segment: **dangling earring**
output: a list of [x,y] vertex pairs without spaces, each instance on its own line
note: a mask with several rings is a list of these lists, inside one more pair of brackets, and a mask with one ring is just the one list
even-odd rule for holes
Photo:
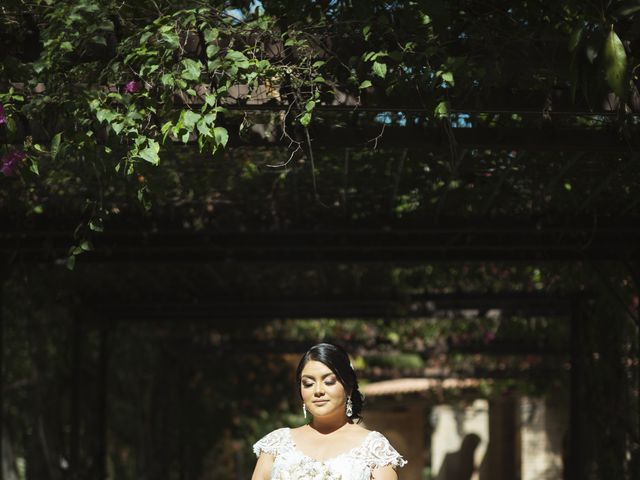
[[306,404],[303,403],[303,413],[305,420],[307,417],[307,413]]
[[353,406],[350,394],[348,397],[347,395],[346,408],[346,413],[347,417],[351,418],[353,414]]

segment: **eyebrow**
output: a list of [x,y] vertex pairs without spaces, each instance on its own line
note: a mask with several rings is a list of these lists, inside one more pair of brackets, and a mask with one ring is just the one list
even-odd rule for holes
[[[300,377],[302,378],[314,379],[316,378],[312,376],[307,374],[305,374]],[[325,374],[320,378],[324,379],[327,377],[331,376],[332,375],[336,375],[332,372]]]

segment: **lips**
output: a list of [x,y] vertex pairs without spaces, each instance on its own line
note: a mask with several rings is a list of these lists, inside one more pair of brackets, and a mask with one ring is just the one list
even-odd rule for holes
[[325,404],[328,403],[328,400],[317,400],[319,401],[315,401],[311,402],[315,405],[319,405],[320,406]]

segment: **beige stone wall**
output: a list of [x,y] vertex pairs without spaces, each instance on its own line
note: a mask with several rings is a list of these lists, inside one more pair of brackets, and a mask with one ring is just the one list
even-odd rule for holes
[[522,475],[522,480],[561,480],[563,475],[563,461],[562,457],[563,445],[563,439],[568,429],[568,411],[561,403],[537,398],[531,398],[523,397],[520,402],[520,428],[522,451],[522,461],[521,465]]
[[482,399],[478,399],[462,407],[456,407],[449,405],[438,405],[433,407],[431,416],[434,430],[431,439],[431,463],[433,478],[440,480],[479,480],[479,468],[484,458],[489,438],[489,409],[488,402]]
[[506,395],[490,399],[479,399],[459,405],[443,404],[432,406],[430,416],[431,428],[429,434],[426,415],[429,414],[429,403],[418,399],[386,401],[367,409],[365,416],[365,427],[384,433],[394,446],[410,463],[398,472],[400,480],[421,480],[429,457],[433,480],[563,480],[563,441],[568,428],[568,409],[562,402],[537,398],[521,398]]
[[408,464],[403,468],[398,470],[399,480],[422,480],[422,471],[425,465],[425,458],[427,445],[424,430],[424,407],[421,403],[410,405],[404,405],[397,409],[367,409],[364,416],[364,426],[369,429],[378,431],[384,434],[395,448],[408,460]]

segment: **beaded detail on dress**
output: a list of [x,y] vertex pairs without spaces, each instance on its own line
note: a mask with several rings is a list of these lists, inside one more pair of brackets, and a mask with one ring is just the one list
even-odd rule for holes
[[323,461],[315,459],[298,450],[292,438],[290,428],[281,428],[270,433],[254,444],[253,451],[258,456],[263,452],[275,456],[270,479],[275,480],[370,480],[374,469],[385,466],[402,467],[407,463],[398,452],[394,449],[383,435],[375,431],[370,432],[359,446],[354,448],[349,451]]

